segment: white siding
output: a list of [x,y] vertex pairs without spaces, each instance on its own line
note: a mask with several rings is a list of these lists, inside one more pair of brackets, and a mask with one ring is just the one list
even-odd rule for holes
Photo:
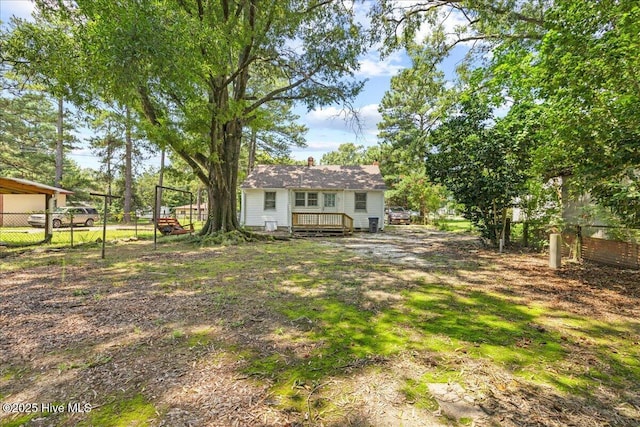
[[[292,212],[301,213],[327,213],[343,212],[342,206],[343,204],[343,194],[342,190],[315,190],[302,189],[298,190],[290,190],[290,204]],[[318,196],[318,206],[295,206],[295,192],[310,193],[316,193]],[[324,193],[335,194],[335,207],[324,207]]]
[[[242,191],[244,192],[244,206],[242,206],[241,221],[245,226],[252,227],[264,227],[266,221],[276,221],[278,227],[289,227],[290,217],[288,210],[288,191],[284,189],[267,189],[265,190],[247,189]],[[264,193],[268,191],[276,193],[276,210],[264,210]]]
[[[278,227],[290,227],[291,212],[340,212],[345,213],[354,219],[354,229],[369,229],[369,217],[377,217],[379,230],[384,228],[384,191],[365,191],[341,190],[335,191],[311,190],[318,193],[318,207],[295,207],[295,190],[279,189],[244,189],[243,194],[243,203],[241,215],[241,224],[250,227],[264,227],[266,221],[276,221]],[[367,192],[367,211],[355,211],[355,192]],[[271,191],[276,192],[276,210],[264,210],[264,191]],[[323,192],[336,193],[336,208],[323,208]],[[310,190],[297,190],[299,191],[309,192]]]
[[[384,191],[356,191],[348,190],[343,193],[344,195],[345,207],[344,212],[354,219],[354,228],[359,229],[369,229],[369,217],[378,217],[378,229],[384,229]],[[367,207],[366,211],[355,211],[355,192],[356,193],[367,192]]]

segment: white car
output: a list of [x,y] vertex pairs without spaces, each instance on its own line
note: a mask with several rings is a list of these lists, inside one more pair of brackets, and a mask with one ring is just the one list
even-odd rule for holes
[[[94,207],[68,206],[66,207],[58,207],[52,214],[52,225],[54,228],[58,228],[71,225],[72,219],[74,225],[84,225],[91,228],[99,219],[99,213]],[[28,217],[28,223],[34,227],[44,227],[46,220],[46,214],[33,214]]]

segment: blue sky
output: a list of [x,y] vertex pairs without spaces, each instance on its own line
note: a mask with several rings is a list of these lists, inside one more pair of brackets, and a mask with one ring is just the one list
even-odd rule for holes
[[[300,116],[300,121],[310,129],[306,135],[307,148],[292,148],[292,155],[295,159],[303,160],[312,155],[318,162],[323,154],[337,149],[340,144],[352,142],[358,145],[368,146],[377,145],[377,124],[380,120],[380,115],[377,110],[384,94],[389,89],[391,77],[410,64],[409,58],[402,52],[397,52],[381,60],[374,50],[360,59],[360,69],[355,76],[366,81],[364,89],[360,95],[354,100],[353,105],[358,111],[360,119],[360,131],[356,132],[344,118],[344,113],[340,111],[339,106],[332,106],[307,112],[305,108],[298,108],[294,111]],[[4,23],[8,22],[11,16],[26,18],[30,16],[33,6],[30,0],[0,0],[0,19]],[[98,168],[98,158],[87,149],[80,148],[71,152],[69,156],[85,167]],[[455,64],[456,58],[452,58],[445,66],[451,69],[444,72],[450,74]],[[159,158],[149,159],[150,165],[159,165]],[[80,138],[87,137],[90,135],[80,135]]]

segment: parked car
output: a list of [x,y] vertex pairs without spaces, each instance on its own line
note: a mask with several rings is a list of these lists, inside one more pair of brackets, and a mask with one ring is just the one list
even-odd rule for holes
[[[67,206],[65,207],[58,207],[52,214],[52,226],[55,228],[71,225],[71,221],[73,218],[73,225],[84,225],[88,227],[93,226],[95,222],[99,220],[99,213],[94,207],[74,206]],[[28,223],[34,227],[44,227],[46,220],[46,214],[33,214],[28,217]]]
[[388,224],[410,224],[411,220],[410,213],[401,207],[389,207],[387,210],[387,216]]

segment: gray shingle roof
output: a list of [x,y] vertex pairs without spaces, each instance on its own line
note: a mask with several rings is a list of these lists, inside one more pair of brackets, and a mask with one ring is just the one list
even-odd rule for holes
[[258,165],[249,175],[242,184],[240,188],[267,188],[274,189],[278,188],[297,189],[315,189],[338,190],[342,189],[361,190],[385,190],[386,188],[378,166],[374,165],[362,166],[339,166],[335,165],[315,166],[268,165]]

